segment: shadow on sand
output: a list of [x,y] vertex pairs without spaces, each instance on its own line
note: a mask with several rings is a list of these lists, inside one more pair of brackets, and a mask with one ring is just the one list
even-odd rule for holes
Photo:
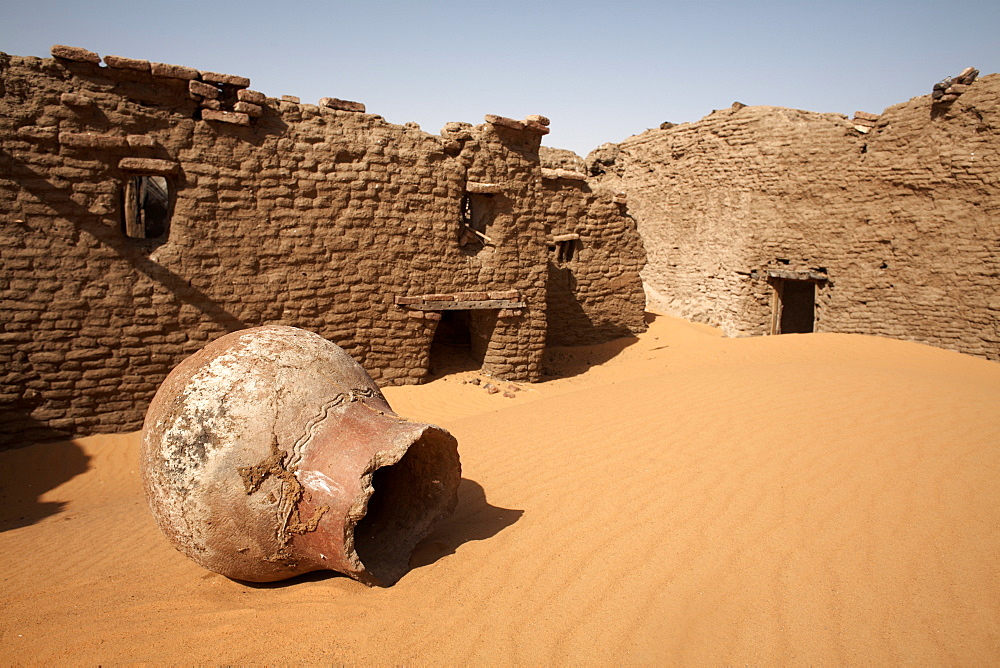
[[[458,505],[453,515],[439,523],[415,548],[410,559],[410,569],[414,570],[432,564],[444,557],[455,553],[460,546],[468,542],[489,539],[519,520],[524,511],[493,506],[487,502],[485,492],[481,485],[471,480],[463,478],[460,483],[458,493]],[[332,571],[315,571],[276,582],[237,582],[256,589],[282,588],[302,583],[323,581],[331,578],[347,577]]]
[[[626,335],[601,344],[570,346],[552,346],[546,348],[543,357],[543,375],[541,382],[576,376],[584,373],[594,366],[602,365],[620,354],[626,349],[639,341],[636,336]],[[644,315],[644,320],[648,327],[660,316],[647,311]]]
[[31,445],[0,452],[0,532],[28,526],[62,511],[68,502],[60,501],[39,501],[42,495],[89,469],[90,458],[74,441],[61,441]]

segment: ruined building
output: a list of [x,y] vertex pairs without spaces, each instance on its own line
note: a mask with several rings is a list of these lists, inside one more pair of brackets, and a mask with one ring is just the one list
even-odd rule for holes
[[309,329],[342,346],[382,384],[417,383],[435,366],[434,349],[447,342],[465,343],[482,371],[509,380],[537,380],[545,345],[593,343],[643,330],[642,245],[621,196],[590,186],[579,171],[542,167],[538,152],[548,119],[488,116],[486,124],[449,123],[438,136],[387,122],[358,103],[326,98],[315,106],[252,91],[246,78],[56,46],[49,60],[0,55],[0,277],[3,323],[0,341],[0,445],[139,427],[150,398],[171,367],[227,331],[263,324],[287,324]]
[[611,190],[627,192],[629,213],[635,217],[649,258],[643,274],[651,302],[681,317],[713,324],[730,336],[812,331],[871,334],[917,341],[994,360],[1000,359],[1000,74],[978,78],[969,70],[958,79],[935,86],[933,93],[890,107],[880,114],[842,115],[736,104],[693,123],[664,126],[594,151],[586,160],[590,173]]
[[442,363],[439,353],[451,342],[465,345],[481,371],[509,380],[538,380],[545,346],[595,343],[643,330],[643,284],[651,302],[679,316],[716,325],[732,336],[814,331],[873,334],[917,341],[996,360],[1000,353],[1000,74],[978,78],[972,70],[934,86],[933,92],[875,114],[848,116],[738,104],[693,123],[663,126],[593,152],[585,161],[572,153],[539,147],[548,119],[487,116],[483,125],[449,122],[439,135],[388,123],[358,103],[325,97],[317,106],[252,91],[246,78],[54,46],[51,60],[0,55],[0,288],[4,302],[0,350],[0,445],[139,426],[149,400],[168,371],[185,357],[227,331],[263,324],[289,324],[312,330],[342,346],[382,384],[417,383]]

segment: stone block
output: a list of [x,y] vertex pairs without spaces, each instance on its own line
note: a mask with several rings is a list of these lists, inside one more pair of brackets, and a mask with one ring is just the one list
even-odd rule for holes
[[200,71],[201,80],[211,83],[230,85],[239,88],[247,88],[250,84],[249,78],[234,75],[205,71]]
[[526,116],[525,121],[538,123],[545,126],[549,126],[551,122],[550,119],[544,116],[536,114],[531,114]]
[[514,300],[518,298],[519,294],[517,290],[510,290],[506,291],[489,291],[489,299],[494,300]]
[[217,87],[201,81],[191,80],[188,87],[189,91],[192,95],[210,99],[217,99],[220,93]]
[[550,129],[544,125],[533,121],[524,121],[526,129],[541,135],[545,135],[549,133]]
[[395,304],[400,305],[407,305],[420,303],[423,299],[417,296],[396,296],[394,300]]
[[854,115],[854,119],[857,120],[877,121],[880,117],[880,115],[862,111],[856,111]]
[[557,169],[541,168],[541,175],[543,179],[556,180],[560,179],[565,180],[585,181],[587,177],[582,173],[559,168]]
[[125,137],[93,134],[61,132],[59,135],[59,143],[68,146],[87,148],[101,148],[105,149],[122,148],[127,147],[127,141]]
[[319,106],[337,110],[352,112],[363,113],[367,110],[363,103],[353,101],[349,101],[336,98],[324,97],[319,100]]
[[126,171],[130,171],[166,175],[176,174],[179,170],[179,163],[167,160],[147,158],[124,158],[118,162],[119,168]]
[[57,134],[57,130],[54,128],[48,128],[33,126],[25,126],[18,129],[17,132],[18,137],[29,139],[44,140],[50,140],[56,138]]
[[965,92],[969,89],[969,85],[958,83],[954,83],[945,90],[945,94],[952,94],[959,95]]
[[95,102],[94,99],[86,95],[74,93],[64,93],[60,95],[60,101],[64,104],[75,107],[89,107],[93,106]]
[[126,138],[127,143],[130,148],[155,148],[157,145],[157,141],[152,137],[144,135],[128,135]]
[[237,97],[238,101],[259,105],[264,105],[266,101],[266,97],[264,93],[244,88],[237,91]]
[[518,130],[524,130],[526,127],[524,122],[509,118],[491,114],[486,114],[484,120],[488,123]]
[[234,111],[246,114],[252,118],[260,118],[263,114],[263,107],[257,104],[243,101],[239,101],[234,106]]
[[422,297],[424,301],[454,301],[456,297],[452,294],[429,294]]
[[221,111],[207,109],[202,112],[202,120],[227,123],[245,126],[249,126],[250,122],[249,116],[245,113]]
[[296,104],[300,104],[302,102],[298,96],[288,95],[282,95],[280,99],[285,102]]
[[461,122],[447,122],[440,132],[440,134],[443,138],[455,140],[469,140],[472,136],[472,124]]
[[150,64],[150,70],[153,76],[181,79],[184,80],[193,80],[198,78],[199,74],[198,70],[188,67],[154,62]]
[[219,100],[211,99],[203,99],[199,102],[199,106],[204,109],[218,111],[222,111],[222,105]]
[[466,183],[466,191],[470,193],[483,194],[495,194],[503,192],[503,184],[476,182],[470,181]]
[[146,72],[151,72],[151,65],[149,61],[122,57],[112,55],[104,56],[104,62],[108,67],[116,69],[125,69]]
[[971,84],[975,81],[979,74],[979,71],[973,67],[967,67],[955,78],[955,82],[967,85]]
[[82,48],[63,45],[53,45],[50,50],[51,55],[57,58],[73,61],[91,63],[96,65],[101,62],[100,56],[96,53]]

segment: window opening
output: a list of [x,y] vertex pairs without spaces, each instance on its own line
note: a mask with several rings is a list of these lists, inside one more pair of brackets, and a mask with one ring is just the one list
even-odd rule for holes
[[574,256],[577,242],[576,239],[557,241],[557,262],[560,263],[568,262],[572,260]]
[[462,197],[460,205],[460,223],[459,246],[478,251],[485,245],[494,245],[494,241],[487,233],[488,227],[492,224],[495,213],[494,206],[493,194],[466,192]]
[[161,237],[166,233],[169,221],[170,195],[169,185],[165,176],[137,175],[128,178],[125,189],[124,200],[123,233],[129,238],[146,239]]

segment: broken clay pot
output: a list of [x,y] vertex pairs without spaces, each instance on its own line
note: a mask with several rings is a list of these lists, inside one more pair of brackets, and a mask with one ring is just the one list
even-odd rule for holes
[[234,579],[262,582],[278,580],[316,570],[335,570],[370,585],[392,585],[407,571],[410,553],[436,522],[454,511],[461,474],[456,439],[442,428],[410,421],[395,414],[369,375],[343,349],[315,334],[293,327],[267,326],[235,332],[216,340],[177,366],[158,389],[146,416],[142,437],[141,468],[147,499],[159,527],[176,548],[206,568]]

